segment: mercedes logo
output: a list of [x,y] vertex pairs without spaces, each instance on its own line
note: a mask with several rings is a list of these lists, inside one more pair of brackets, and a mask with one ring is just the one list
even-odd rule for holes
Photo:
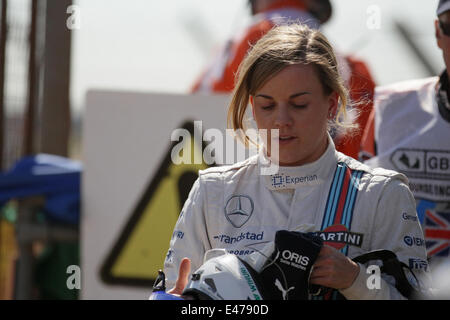
[[239,228],[243,226],[249,219],[253,212],[254,208],[254,204],[252,200],[249,196],[243,195],[232,195],[228,200],[225,207],[225,216],[227,219],[234,227]]

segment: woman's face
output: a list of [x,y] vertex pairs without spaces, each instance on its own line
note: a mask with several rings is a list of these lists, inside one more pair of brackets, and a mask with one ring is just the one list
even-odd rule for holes
[[[297,166],[313,162],[323,154],[327,146],[327,120],[330,113],[334,114],[338,103],[338,97],[337,92],[327,96],[313,66],[309,65],[292,65],[285,68],[266,82],[250,99],[254,118],[259,129],[268,129],[268,144],[267,149],[270,154],[271,143],[279,142],[279,165],[284,166]],[[270,129],[279,129],[279,136],[270,136]]]

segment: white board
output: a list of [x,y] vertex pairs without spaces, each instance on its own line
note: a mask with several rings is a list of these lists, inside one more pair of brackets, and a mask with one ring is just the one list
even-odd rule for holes
[[186,120],[201,120],[204,131],[210,128],[216,128],[225,132],[229,96],[178,95],[103,91],[92,91],[87,94],[83,133],[82,215],[81,230],[81,268],[82,276],[81,299],[147,299],[152,289],[120,285],[105,284],[100,277],[100,267],[111,250],[141,195],[149,180],[155,174],[171,143],[171,133]]

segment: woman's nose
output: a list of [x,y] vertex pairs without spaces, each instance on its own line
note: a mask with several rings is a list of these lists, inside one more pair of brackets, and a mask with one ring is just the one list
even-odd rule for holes
[[281,127],[290,126],[293,124],[293,120],[287,105],[281,105],[281,103],[278,109],[277,107],[277,111],[275,121],[275,126],[277,127]]

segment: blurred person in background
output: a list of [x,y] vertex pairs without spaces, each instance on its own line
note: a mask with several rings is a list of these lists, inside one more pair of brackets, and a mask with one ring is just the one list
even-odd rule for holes
[[[437,18],[434,23],[437,45],[441,49],[446,68],[439,76],[402,82],[376,88],[374,107],[365,130],[362,141],[360,159],[372,167],[392,168],[408,176],[411,188],[416,200],[418,216],[424,230],[429,263],[436,266],[443,262],[450,263],[450,86],[449,82],[450,52],[450,0],[440,0],[437,9]],[[409,266],[415,268],[428,268],[428,262],[411,260]],[[415,218],[404,215],[398,223],[408,223]]]
[[[240,32],[232,39],[228,41],[222,51],[202,74],[191,89],[193,93],[229,93],[233,90],[235,83],[235,77],[238,67],[248,51],[262,36],[275,26],[294,22],[307,24],[310,28],[318,29],[329,20],[332,14],[332,7],[329,0],[249,0],[253,19],[247,29]],[[334,131],[332,135],[338,151],[357,159],[363,130],[365,126],[372,107],[372,103],[375,85],[368,68],[365,63],[349,55],[344,57],[338,56],[340,61],[341,73],[347,85],[350,89],[350,97],[354,104],[355,111],[352,115],[357,119],[358,129],[344,135]]]

